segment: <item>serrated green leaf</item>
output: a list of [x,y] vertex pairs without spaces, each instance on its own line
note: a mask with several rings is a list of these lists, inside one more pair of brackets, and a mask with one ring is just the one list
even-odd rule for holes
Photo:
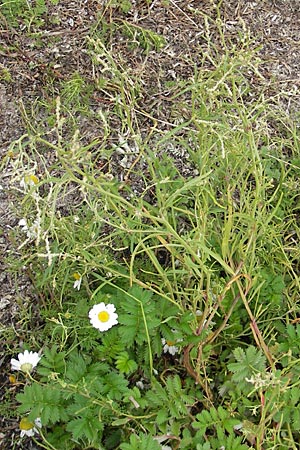
[[128,382],[123,376],[123,375],[115,373],[112,372],[102,377],[103,386],[102,390],[102,394],[105,395],[110,398],[116,400],[121,400],[121,399],[125,393],[127,393],[129,389],[127,388]]
[[117,368],[120,372],[128,374],[131,373],[137,369],[137,363],[133,360],[130,359],[128,354],[127,352],[123,352],[119,355],[118,356],[116,362],[116,366]]
[[167,422],[168,418],[168,415],[166,410],[164,409],[160,409],[157,414],[156,419],[156,423],[159,425],[164,424],[162,423]]
[[75,440],[81,439],[85,437],[89,440],[93,442],[94,441],[100,441],[100,433],[103,429],[103,424],[98,420],[90,417],[80,417],[72,420],[68,422],[66,428],[72,435]]
[[241,382],[245,382],[246,378],[250,378],[254,373],[260,372],[264,372],[266,369],[266,359],[262,351],[257,349],[253,346],[250,346],[245,350],[239,347],[233,351],[234,356],[237,362],[228,364],[228,369],[233,373],[232,380],[238,383]]
[[21,413],[30,412],[32,417],[40,417],[42,422],[45,426],[51,423],[53,424],[59,422],[61,418],[67,418],[64,403],[60,390],[51,386],[43,386],[35,383],[29,386],[25,386],[24,392],[16,395],[17,399],[21,404],[18,408]]
[[125,450],[161,450],[161,445],[150,435],[140,434],[142,435],[137,436],[132,434],[130,437],[130,443],[124,443],[120,445],[120,449]]

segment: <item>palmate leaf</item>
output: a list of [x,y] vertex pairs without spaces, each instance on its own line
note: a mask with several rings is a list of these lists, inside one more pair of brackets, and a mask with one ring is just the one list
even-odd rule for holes
[[120,372],[128,374],[131,373],[137,369],[137,364],[134,360],[130,359],[130,358],[127,352],[123,352],[119,354],[116,361],[116,366],[117,368]]
[[249,346],[246,351],[239,347],[233,351],[234,356],[237,362],[233,363],[229,363],[227,367],[233,373],[232,380],[238,383],[241,382],[245,382],[245,378],[250,378],[254,373],[263,372],[266,370],[266,359],[261,350],[259,350],[253,346]]

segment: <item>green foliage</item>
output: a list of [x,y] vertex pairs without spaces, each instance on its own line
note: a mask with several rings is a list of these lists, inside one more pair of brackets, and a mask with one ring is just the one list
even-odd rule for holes
[[92,442],[96,442],[98,435],[99,431],[102,431],[103,427],[101,423],[98,419],[92,416],[85,416],[83,417],[74,419],[68,422],[66,430],[72,434],[72,438],[77,441],[84,438],[88,439],[88,441]]
[[117,359],[120,354],[124,351],[124,345],[119,336],[118,330],[114,328],[110,330],[107,334],[103,335],[101,341],[101,345],[98,345],[94,350],[94,351],[98,358],[104,361],[111,362]]
[[153,386],[153,390],[147,392],[146,397],[150,405],[155,405],[158,411],[156,419],[156,422],[159,427],[164,423],[172,419],[170,418],[179,419],[185,417],[188,413],[188,407],[192,405],[195,401],[194,397],[186,393],[182,386],[180,377],[177,374],[173,377],[168,377],[164,386],[157,382],[154,382]]
[[[68,356],[63,355],[66,369],[63,378],[59,378],[57,372],[48,375],[48,382],[43,384],[35,382],[25,387],[24,392],[17,395],[17,399],[20,403],[19,413],[30,413],[29,418],[34,419],[40,416],[43,426],[60,423],[66,423],[66,429],[72,436],[74,440],[85,440],[91,444],[95,443],[101,438],[103,430],[106,424],[106,417],[110,417],[112,401],[120,401],[128,390],[128,381],[120,374],[113,372],[108,372],[109,366],[104,363],[92,363],[89,357],[83,358],[78,352],[74,351]],[[45,349],[44,366],[49,366],[49,359],[53,360],[54,348],[50,350]]]
[[224,429],[230,434],[232,434],[234,430],[234,426],[239,425],[240,420],[231,417],[230,413],[221,406],[217,408],[210,408],[210,410],[204,410],[200,413],[196,415],[196,420],[193,425],[194,428],[198,430],[198,434],[196,435],[203,436],[206,434],[208,429],[215,429],[217,433],[224,433]]
[[120,330],[120,336],[123,343],[129,347],[133,346],[135,342],[139,345],[149,342],[149,335],[157,328],[160,323],[158,316],[159,312],[156,307],[155,303],[152,299],[153,293],[142,289],[138,286],[133,286],[128,292],[123,294],[119,301],[121,310],[123,311],[119,321],[123,326]]
[[53,386],[42,386],[36,383],[29,386],[25,386],[24,393],[19,393],[16,398],[21,404],[19,408],[20,413],[30,413],[29,417],[33,420],[40,416],[42,423],[46,426],[49,424],[54,424],[60,421],[66,421],[68,418],[65,408],[65,402],[61,390],[53,388]]
[[255,373],[262,372],[266,371],[266,357],[263,355],[262,351],[257,349],[254,346],[250,346],[244,351],[241,347],[234,349],[233,354],[237,362],[233,363],[229,363],[227,366],[230,371],[233,372],[232,381],[239,383],[239,386],[243,386],[243,388],[249,388],[249,384],[246,379],[250,379]]
[[287,324],[285,328],[285,330],[284,339],[283,336],[279,336],[280,344],[279,349],[280,351],[285,353],[290,351],[295,358],[299,358],[300,354],[300,324],[293,325],[291,324]]
[[5,0],[0,8],[0,11],[6,19],[8,24],[14,26],[18,26],[18,24],[24,22],[29,30],[32,24],[37,27],[41,26],[44,23],[43,16],[47,11],[47,2],[44,0],[35,0],[35,2],[29,2],[25,0]]
[[153,31],[128,22],[124,20],[119,28],[122,33],[128,40],[130,47],[134,48],[137,47],[141,47],[147,55],[151,50],[160,51],[166,44],[164,37],[158,34]]
[[290,425],[292,430],[299,431],[300,427],[300,393],[298,387],[295,386],[290,389],[287,389],[280,398],[280,401],[282,401],[282,405],[279,409],[274,416],[274,420],[278,423],[281,423],[285,425]]
[[269,312],[273,314],[280,311],[283,305],[284,298],[283,293],[285,286],[284,276],[281,274],[277,274],[273,273],[270,269],[265,269],[260,270],[259,276],[259,280],[263,280],[263,284],[260,290],[260,295],[262,299],[268,306]]
[[128,443],[124,443],[120,445],[120,449],[125,450],[159,450],[162,448],[161,447],[156,440],[154,440],[152,436],[143,434],[137,435],[132,434],[130,437],[130,442]]
[[211,448],[215,450],[218,450],[220,447],[220,442],[226,448],[228,448],[232,450],[245,450],[249,449],[248,445],[247,445],[243,443],[242,444],[243,438],[237,436],[232,433],[230,435],[226,435],[223,430],[218,430],[217,434],[217,438],[215,438],[211,439]]
[[[18,372],[18,395],[18,413],[42,418],[41,446],[59,449],[155,450],[166,444],[184,450],[272,448],[294,448],[300,438],[299,393],[300,327],[298,323],[299,297],[299,211],[297,196],[300,140],[296,124],[281,111],[274,98],[268,99],[265,91],[254,93],[249,79],[259,74],[257,55],[244,35],[238,45],[228,42],[221,28],[220,5],[216,6],[217,21],[201,13],[205,25],[200,42],[207,42],[207,51],[198,50],[196,61],[186,54],[180,62],[189,70],[188,78],[160,65],[156,74],[147,70],[165,44],[164,38],[144,26],[143,17],[133,21],[138,2],[109,1],[82,41],[89,74],[79,70],[62,78],[33,111],[27,118],[28,132],[13,144],[0,169],[7,172],[18,209],[14,215],[36,225],[37,235],[29,236],[17,227],[11,231],[11,242],[16,242],[17,255],[8,260],[17,277],[26,269],[36,289],[39,330],[29,329],[27,305],[15,337],[14,330],[7,332],[6,347],[12,354],[11,343],[28,338],[26,344],[42,348],[42,358],[30,376]],[[11,26],[26,25],[28,31],[41,25],[50,2],[7,0],[0,11]],[[104,333],[92,327],[87,313],[99,302],[114,303],[119,322]],[[38,183],[23,189],[20,183],[29,172],[38,178]],[[150,0],[140,7],[151,16]],[[220,33],[221,46],[210,41]],[[74,285],[74,274],[79,274],[80,284]],[[167,45],[166,53],[174,51]]]
[[72,108],[77,111],[84,111],[89,101],[89,98],[92,92],[92,89],[79,73],[74,73],[69,80],[63,82],[61,86],[61,92],[62,100],[64,107],[68,108]]
[[65,369],[65,360],[66,352],[58,350],[58,345],[53,345],[50,349],[46,347],[44,350],[43,357],[41,360],[40,365],[38,369],[39,374],[45,377],[52,377],[63,373]]
[[113,1],[115,0],[111,1],[110,6],[113,8],[120,8],[122,12],[126,14],[127,13],[131,10],[132,6],[132,4],[129,0]]
[[134,372],[137,368],[137,364],[134,360],[130,359],[130,358],[127,352],[121,352],[118,356],[116,360],[116,366],[119,371],[124,373],[127,374]]

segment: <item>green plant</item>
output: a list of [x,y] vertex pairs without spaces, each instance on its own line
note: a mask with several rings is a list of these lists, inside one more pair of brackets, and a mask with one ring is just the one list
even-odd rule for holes
[[26,0],[5,0],[2,4],[0,11],[3,16],[9,25],[14,26],[18,26],[19,23],[24,23],[29,32],[32,26],[38,28],[44,23],[43,17],[47,11],[47,2],[44,0],[37,0],[32,4]]
[[[299,440],[299,394],[298,256],[297,239],[299,235],[297,196],[291,188],[298,181],[299,137],[296,126],[279,108],[274,112],[275,98],[266,99],[264,90],[252,97],[248,73],[259,73],[259,61],[246,38],[237,46],[228,44],[220,29],[224,53],[220,54],[212,42],[189,79],[166,82],[170,105],[168,121],[155,118],[155,109],[146,104],[145,78],[131,70],[120,55],[113,53],[110,41],[113,32],[132,37],[145,58],[162,47],[156,34],[122,20],[103,21],[103,29],[88,36],[86,53],[90,58],[93,77],[88,81],[77,72],[59,85],[55,104],[48,105],[45,123],[51,126],[51,133],[35,120],[28,133],[13,143],[1,167],[9,167],[21,226],[11,233],[18,244],[18,258],[10,257],[10,267],[17,273],[25,268],[37,291],[43,328],[30,343],[42,348],[42,357],[35,372],[17,375],[25,389],[17,394],[18,414],[25,415],[32,427],[40,417],[42,425],[37,442],[48,449],[154,449],[166,445],[187,450],[230,448],[235,449],[294,448]],[[106,106],[90,116],[95,120],[102,135],[89,143],[84,142],[79,130],[74,128],[76,113],[86,114],[92,88]],[[90,314],[95,305],[100,308],[92,321]],[[120,7],[125,14],[130,5],[124,1]],[[117,315],[108,327],[112,308]],[[273,132],[269,132],[270,121],[277,123]],[[206,18],[207,31],[211,19]]]

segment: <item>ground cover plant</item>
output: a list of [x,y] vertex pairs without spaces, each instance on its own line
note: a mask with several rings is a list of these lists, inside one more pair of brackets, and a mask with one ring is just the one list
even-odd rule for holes
[[[130,21],[131,3],[108,2],[84,38],[89,77],[76,70],[67,77],[50,78],[47,95],[22,108],[26,133],[12,142],[0,168],[9,173],[19,225],[10,233],[16,248],[8,262],[12,273],[26,272],[35,288],[37,303],[23,311],[22,334],[14,345],[14,331],[8,327],[4,332],[5,356],[9,362],[10,390],[2,410],[18,418],[22,437],[47,450],[110,449],[132,450],[179,449],[298,449],[300,422],[299,366],[300,350],[299,295],[299,191],[300,141],[296,121],[285,113],[276,94],[267,94],[261,78],[257,44],[245,30],[234,41],[225,37],[219,4],[215,4],[212,18],[196,8],[190,11],[190,20],[201,17],[206,52],[186,56],[190,76],[162,78],[160,85],[150,85],[142,65],[168,46],[164,36]],[[28,33],[39,32],[51,3],[37,2],[34,6],[20,1],[7,3],[2,13],[15,27],[16,10]],[[140,70],[132,70],[126,52],[139,52]],[[89,140],[82,125],[90,120],[97,129],[97,136]],[[116,36],[124,42],[124,53],[114,53],[113,43]],[[148,1],[142,7],[146,13],[153,3]],[[253,91],[253,78],[258,84]],[[174,2],[165,2],[166,9]],[[157,113],[162,107],[164,117]],[[97,108],[91,107],[97,98]]]

